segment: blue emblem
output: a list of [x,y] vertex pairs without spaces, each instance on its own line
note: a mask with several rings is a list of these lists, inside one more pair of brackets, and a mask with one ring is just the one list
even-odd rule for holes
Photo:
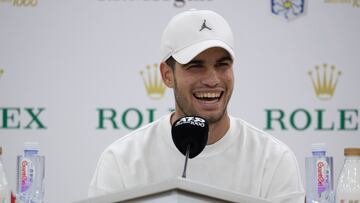
[[271,0],[271,10],[273,14],[284,17],[288,21],[300,16],[304,13],[305,1],[306,0]]

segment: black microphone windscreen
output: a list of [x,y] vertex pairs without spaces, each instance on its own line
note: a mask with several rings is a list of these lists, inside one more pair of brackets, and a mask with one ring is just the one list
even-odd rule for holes
[[190,145],[190,149],[189,158],[193,158],[202,152],[206,145],[207,144],[209,127],[207,121],[203,118],[196,116],[186,116],[176,120],[172,126],[172,138],[175,145],[182,154],[186,156],[186,150],[188,145]]

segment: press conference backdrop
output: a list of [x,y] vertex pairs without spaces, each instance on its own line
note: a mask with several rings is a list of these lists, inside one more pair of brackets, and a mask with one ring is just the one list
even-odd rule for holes
[[109,144],[133,130],[149,123],[174,109],[173,91],[163,86],[158,73],[160,36],[169,19],[177,13],[192,8],[216,10],[228,20],[234,31],[236,48],[236,60],[234,65],[235,87],[229,109],[233,116],[240,117],[281,140],[291,147],[296,154],[304,181],[304,158],[310,154],[311,143],[323,142],[327,144],[328,154],[334,156],[336,178],[339,173],[343,160],[343,147],[360,146],[359,110],[360,106],[360,38],[360,0],[316,0],[311,1],[293,0],[286,1],[274,0],[90,0],[65,1],[43,0],[0,0],[0,143],[4,150],[3,158],[11,187],[16,190],[16,156],[22,153],[24,141],[37,141],[40,145],[40,153],[46,156],[45,201],[55,203],[75,201],[87,197],[87,189],[100,154]]

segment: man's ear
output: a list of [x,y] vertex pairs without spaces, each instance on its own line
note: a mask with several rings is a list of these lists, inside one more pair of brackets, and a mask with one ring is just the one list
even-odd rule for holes
[[160,70],[162,78],[163,81],[166,86],[170,88],[173,88],[174,86],[173,69],[166,64],[167,63],[162,62],[160,65]]

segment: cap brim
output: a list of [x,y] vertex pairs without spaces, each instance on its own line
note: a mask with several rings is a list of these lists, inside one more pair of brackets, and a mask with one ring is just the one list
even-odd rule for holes
[[172,56],[177,62],[181,64],[185,64],[189,63],[192,59],[205,50],[209,48],[216,47],[224,48],[227,52],[228,51],[232,58],[233,60],[235,56],[232,48],[224,42],[220,40],[206,40],[184,48],[172,54]]

